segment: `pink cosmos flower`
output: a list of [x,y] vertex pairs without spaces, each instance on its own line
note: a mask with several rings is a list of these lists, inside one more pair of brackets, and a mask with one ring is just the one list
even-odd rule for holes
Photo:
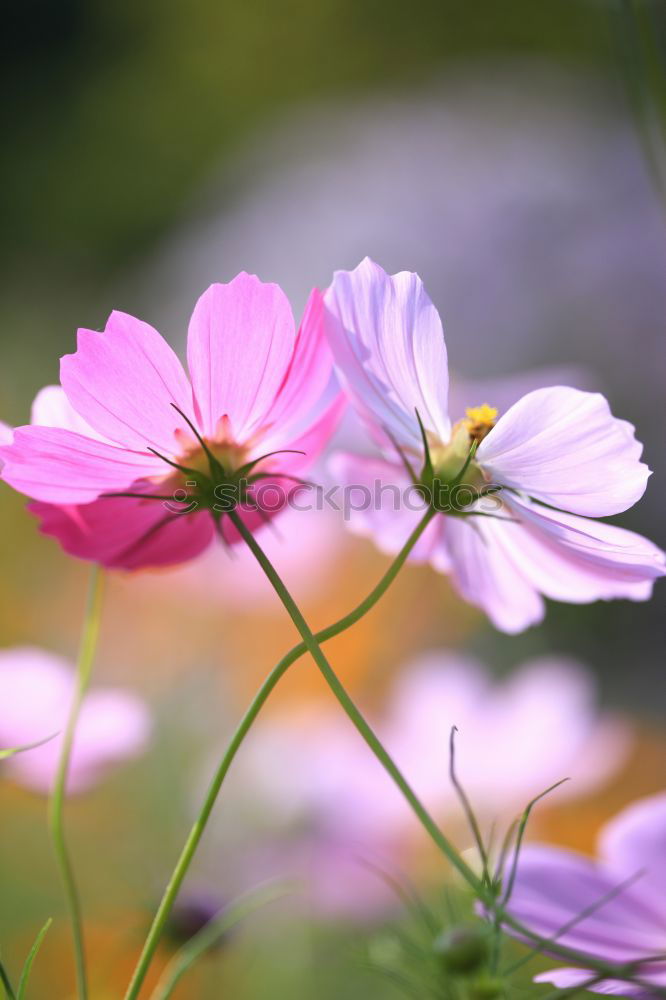
[[[588,953],[596,959],[619,964],[661,956],[662,960],[645,963],[638,972],[640,979],[657,987],[666,988],[666,792],[636,801],[604,827],[599,838],[599,861],[559,848],[527,844],[521,853],[515,886],[509,905],[510,912],[540,937],[556,936],[559,943]],[[594,974],[585,969],[561,968],[539,974],[535,981],[552,983],[562,989],[588,982]],[[649,988],[617,981],[604,981],[587,987],[594,992],[635,997],[645,1000],[654,995]],[[572,923],[589,908],[593,910],[577,922]],[[571,927],[563,933],[559,931],[571,922]]]
[[[15,781],[37,792],[48,793],[55,777],[63,732],[75,687],[74,670],[68,662],[50,653],[31,647],[0,650],[0,750],[21,747],[44,740],[44,744],[11,756],[2,766]],[[147,745],[151,727],[148,710],[140,699],[125,691],[101,688],[89,693],[82,708],[74,740],[67,791],[77,793],[87,790],[113,765],[140,753]]]
[[194,557],[210,544],[217,526],[225,541],[235,543],[239,536],[224,513],[228,496],[251,530],[284,508],[295,479],[323,447],[341,411],[342,399],[332,380],[332,358],[321,329],[321,295],[313,291],[297,333],[289,304],[279,287],[241,272],[230,284],[213,284],[199,299],[189,324],[188,351],[189,379],[173,351],[154,328],[128,315],[112,312],[103,333],[79,330],[77,352],[61,360],[61,387],[48,387],[35,400],[31,425],[14,430],[12,442],[0,447],[2,478],[35,501],[30,508],[41,520],[42,531],[57,538],[66,552],[110,566],[130,569],[179,563]]
[[654,580],[666,572],[666,557],[654,544],[637,534],[595,519],[628,510],[643,494],[649,474],[631,425],[612,416],[604,396],[559,385],[528,392],[497,419],[496,409],[479,399],[452,424],[449,414],[447,353],[440,319],[417,275],[403,272],[391,277],[367,258],[352,272],[337,272],[325,296],[325,323],[338,371],[353,404],[382,452],[373,458],[346,454],[335,456],[333,468],[339,480],[366,489],[371,500],[356,516],[351,528],[374,538],[382,551],[397,552],[426,509],[413,480],[424,482],[446,516],[435,518],[414,550],[414,559],[429,562],[440,572],[449,573],[462,597],[482,608],[498,628],[514,634],[543,619],[544,597],[575,603],[622,597],[640,601],[650,597]]
[[[578,796],[603,783],[624,762],[630,742],[628,726],[615,715],[598,713],[593,682],[584,669],[566,660],[542,659],[526,664],[501,683],[494,683],[485,669],[473,660],[450,654],[432,653],[421,656],[398,677],[385,713],[372,726],[422,801],[436,818],[444,818],[448,828],[462,813],[448,774],[450,728],[457,725],[457,773],[482,821],[511,820],[531,798],[568,774],[574,779],[560,788],[559,797]],[[420,830],[403,798],[355,731],[332,709],[315,705],[259,724],[248,740],[239,781],[239,795],[264,803],[274,820],[302,828],[304,820],[314,830],[307,844],[314,893],[322,908],[346,906],[353,914],[375,909],[388,898],[375,874],[363,872],[362,860],[388,871],[399,869],[406,842]]]

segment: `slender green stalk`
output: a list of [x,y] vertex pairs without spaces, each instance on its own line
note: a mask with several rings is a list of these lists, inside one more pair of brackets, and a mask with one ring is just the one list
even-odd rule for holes
[[[275,687],[291,665],[307,652],[307,645],[302,641],[285,655],[266,678],[240,722],[222,758],[209,787],[201,810],[191,830],[168,883],[150,929],[141,955],[124,1000],[136,1000],[150,965],[166,922],[198,846],[224,780],[238,751],[259,713]],[[318,642],[324,642],[340,634],[355,624],[374,607],[395,579],[434,515],[434,511],[428,510],[373,591],[351,612],[330,626],[318,632],[316,638]]]
[[240,922],[267,904],[284,896],[287,890],[283,885],[270,885],[253,891],[238,899],[194,935],[176,954],[164,971],[152,995],[151,1000],[168,1000],[184,975],[199,958],[219,941],[221,937]]
[[49,826],[63,885],[70,918],[73,939],[77,986],[79,1000],[88,1000],[83,924],[80,899],[65,835],[63,814],[68,774],[76,728],[82,704],[89,685],[100,626],[104,579],[102,570],[95,565],[91,574],[88,597],[76,670],[76,686],[63,737],[57,772],[49,808]]
[[[486,886],[460,856],[436,824],[356,706],[337,677],[289,592],[254,536],[234,512],[230,516],[235,526],[261,566],[302,637],[304,643],[334,695],[366,743],[398,787],[426,831],[439,849],[473,889],[481,903],[487,905],[491,898]],[[640,982],[632,964],[621,965],[595,960],[590,961],[590,956],[578,950],[557,944],[552,951],[559,956],[589,967],[605,977]],[[544,947],[546,941],[507,913],[503,906],[495,904],[501,920],[538,947]],[[655,996],[666,992],[656,989]]]
[[421,802],[366,720],[357,708],[332,668],[294,600],[268,558],[252,533],[235,511],[229,515],[235,527],[261,566],[301,636],[304,643],[334,695],[356,729],[402,793],[428,834],[450,862],[473,888],[485,895],[482,884],[477,876],[462,858],[440,829]]

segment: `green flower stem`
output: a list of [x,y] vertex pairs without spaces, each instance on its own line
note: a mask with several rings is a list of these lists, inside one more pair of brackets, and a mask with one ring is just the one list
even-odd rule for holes
[[440,830],[350,697],[327,660],[315,636],[310,629],[286,587],[254,536],[236,513],[232,512],[230,516],[232,522],[256,558],[279,597],[302,638],[305,645],[331,690],[352,723],[399,789],[426,831],[449,861],[475,890],[485,897],[485,890],[479,878],[460,856],[457,851]]
[[75,733],[82,704],[89,685],[100,626],[104,577],[101,568],[94,566],[91,574],[87,603],[76,669],[76,686],[63,737],[57,771],[49,808],[49,826],[63,885],[71,923],[76,970],[77,989],[79,1000],[87,1000],[88,995],[83,926],[81,905],[73,868],[66,840],[63,815],[67,781]]
[[180,981],[194,963],[218,942],[230,930],[243,920],[268,904],[283,897],[287,891],[284,885],[274,884],[249,893],[234,902],[217,917],[210,921],[179,950],[164,971],[152,995],[151,1000],[168,1000]]
[[[341,706],[366,743],[398,787],[426,831],[439,849],[473,889],[481,903],[488,904],[491,898],[488,888],[464,861],[439,828],[349,696],[333,670],[289,592],[254,536],[236,514],[232,513],[231,518],[235,526],[261,566],[302,637],[303,642]],[[591,960],[584,952],[556,944],[552,951],[560,957],[591,968],[604,977],[621,979],[627,981],[639,981],[631,964],[622,965]],[[503,906],[495,904],[500,920],[511,927],[539,948],[546,944],[545,940],[527,928],[505,911]],[[661,995],[663,991],[655,990],[655,995]]]
[[[168,917],[202,836],[224,780],[239,749],[263,706],[279,681],[293,663],[306,653],[308,648],[302,641],[285,655],[266,678],[239,724],[211,782],[200,813],[191,829],[186,842],[168,883],[150,929],[141,955],[124,1000],[136,1000],[144,981]],[[324,642],[340,634],[355,624],[369,612],[385,593],[407,560],[409,555],[435,514],[433,510],[428,510],[376,587],[354,610],[333,624],[317,633],[316,638],[318,642]]]

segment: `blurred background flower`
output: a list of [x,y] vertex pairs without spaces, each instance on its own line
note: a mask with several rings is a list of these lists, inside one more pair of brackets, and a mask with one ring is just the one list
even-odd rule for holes
[[[614,411],[635,423],[654,474],[645,499],[622,523],[663,544],[665,242],[664,218],[627,101],[621,72],[628,35],[615,32],[613,2],[417,0],[406,16],[403,4],[330,0],[308,5],[200,1],[179,5],[34,0],[9,11],[0,45],[6,143],[0,163],[2,214],[0,418],[11,426],[26,422],[35,392],[58,379],[57,357],[73,350],[77,325],[99,330],[114,307],[156,325],[179,351],[192,303],[203,287],[246,268],[282,285],[299,314],[311,288],[369,253],[389,271],[419,270],[441,315],[458,379],[487,380],[549,365],[584,370],[582,387],[604,391]],[[188,570],[112,577],[104,616],[95,684],[131,691],[152,706],[155,736],[145,753],[69,804],[68,820],[88,917],[95,1000],[120,994],[193,812],[193,790],[269,667],[297,637],[248,559],[213,550]],[[606,761],[580,744],[579,757],[590,782],[574,801],[561,792],[539,811],[535,831],[543,839],[590,851],[601,823],[632,798],[663,789],[664,736],[663,593],[645,605],[549,606],[544,624],[515,639],[500,636],[437,575],[417,566],[408,568],[369,618],[328,645],[333,664],[370,714],[390,727],[393,699],[421,651],[446,647],[509,680],[489,697],[498,712],[516,664],[553,654],[585,662],[595,677],[603,712],[631,714],[634,740],[624,768],[609,773],[618,745]],[[216,999],[222,991],[240,1000],[393,997],[395,988],[368,975],[358,958],[359,931],[315,918],[306,904],[280,904],[242,927],[175,995]],[[32,975],[34,995],[53,997],[53,982],[71,983],[64,909],[45,829],[45,802],[13,781],[6,763],[0,782],[0,939],[3,956],[24,956],[47,914],[57,918]],[[19,496],[0,489],[4,549],[0,583],[0,645],[44,647],[71,663],[77,644],[87,571],[38,533]],[[333,621],[365,596],[387,564],[369,543],[347,537],[334,517],[313,512],[265,540],[315,628]],[[265,869],[292,868],[272,805],[260,791],[243,799],[242,817],[223,804],[190,888],[211,883],[224,901],[257,882]],[[311,726],[330,710],[316,671],[305,659],[288,675],[267,712],[266,725],[312,713]],[[411,846],[399,855],[405,876],[429,887],[443,872],[428,850]],[[333,862],[321,868],[321,837],[310,839],[311,871],[326,871],[331,893],[345,884]],[[459,763],[476,760],[477,730],[460,719]],[[657,31],[665,30],[663,5],[645,3]],[[552,684],[537,709],[557,706]],[[609,778],[603,789],[594,787],[594,766]],[[347,422],[339,434],[342,448],[354,432]]]
[[[0,745],[3,750],[27,747],[31,748],[12,755],[4,766],[13,780],[35,791],[48,794],[54,782],[65,727],[75,688],[74,666],[45,651],[26,647],[0,651]],[[145,704],[130,692],[98,687],[89,693],[82,708],[74,739],[67,788],[70,793],[82,792],[95,783],[109,767],[141,753],[147,747],[151,726],[150,715]]]
[[[577,799],[605,785],[627,759],[632,733],[624,717],[597,709],[594,682],[581,666],[561,659],[541,659],[519,667],[501,683],[493,683],[488,671],[470,657],[431,651],[403,667],[378,718],[370,718],[373,728],[424,804],[463,849],[472,846],[471,835],[449,775],[451,727],[457,726],[455,763],[457,775],[480,822],[484,838],[502,838],[509,824],[531,799],[561,779],[571,779],[556,792],[555,800]],[[398,880],[408,871],[430,879],[438,867],[422,864],[430,845],[402,797],[348,721],[330,703],[306,702],[256,725],[230,784],[217,827],[220,854],[225,850],[225,830],[230,816],[256,826],[258,810],[265,815],[266,831],[285,836],[285,856],[272,859],[279,866],[297,865],[316,910],[357,919],[376,915],[399,902],[382,881],[381,873]]]

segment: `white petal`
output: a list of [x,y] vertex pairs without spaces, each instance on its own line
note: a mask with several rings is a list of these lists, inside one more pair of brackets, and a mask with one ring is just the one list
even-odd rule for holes
[[503,415],[478,448],[477,460],[493,483],[514,488],[557,508],[588,516],[607,516],[627,510],[643,495],[650,469],[639,461],[643,446],[635,439],[632,425],[612,417],[607,401],[602,395],[559,386],[529,392]]
[[448,388],[448,369],[446,348],[440,318],[416,274],[405,272],[390,276],[367,258],[352,272],[338,271],[324,297],[326,329],[340,376],[355,406],[377,435],[386,429],[401,447],[421,449],[421,440],[416,411],[427,428],[445,442],[450,436],[450,424],[447,410]]

